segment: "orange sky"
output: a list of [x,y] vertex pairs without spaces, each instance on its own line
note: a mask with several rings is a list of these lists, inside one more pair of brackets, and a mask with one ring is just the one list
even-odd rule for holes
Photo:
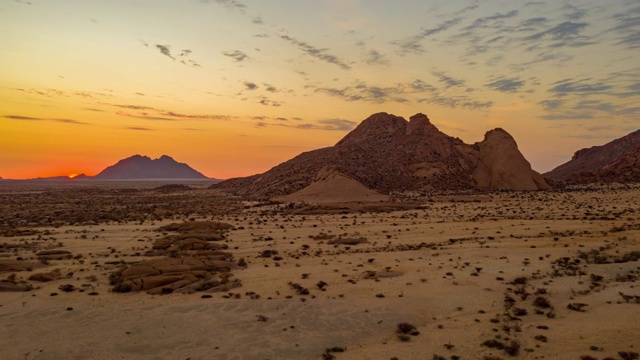
[[0,3],[0,27],[4,33],[0,48],[0,177],[16,179],[85,173],[91,176],[119,160],[138,153],[156,158],[166,154],[213,178],[226,178],[260,173],[304,151],[332,145],[363,120],[375,112],[387,112],[407,118],[419,112],[426,113],[441,131],[473,144],[492,128],[501,127],[511,133],[534,168],[543,173],[564,162],[578,149],[604,143],[638,129],[640,108],[640,70],[637,59],[640,7],[637,2],[515,2],[417,1],[354,0],[300,1],[187,0],[127,1],[14,0]]

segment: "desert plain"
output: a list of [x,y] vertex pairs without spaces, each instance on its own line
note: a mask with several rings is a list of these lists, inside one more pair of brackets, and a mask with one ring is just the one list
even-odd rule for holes
[[[565,359],[634,359],[640,351],[640,185],[576,186],[560,190],[521,192],[512,191],[404,194],[385,199],[314,204],[296,202],[246,201],[209,188],[201,182],[167,185],[151,182],[117,182],[87,185],[50,182],[2,182],[0,196],[0,359]],[[198,269],[178,266],[195,260],[205,264]]]

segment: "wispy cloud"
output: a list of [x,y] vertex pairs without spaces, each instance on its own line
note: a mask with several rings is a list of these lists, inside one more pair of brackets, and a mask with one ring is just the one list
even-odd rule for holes
[[491,23],[505,19],[514,17],[519,14],[518,10],[512,10],[507,13],[503,14],[501,13],[497,13],[493,15],[478,18],[470,25],[462,29],[467,31],[485,27],[490,26]]
[[177,113],[170,111],[166,112],[162,112],[161,115],[176,118],[192,119],[203,120],[230,120],[235,118],[234,116],[224,115],[216,115],[206,114],[190,115]]
[[640,6],[638,6],[619,13],[614,14],[613,18],[616,22],[616,26],[608,30],[618,33],[618,40],[617,44],[625,46],[628,49],[635,49],[640,48]]
[[261,98],[258,103],[265,106],[269,106],[278,107],[282,105],[282,103],[280,102],[274,101],[264,97]]
[[2,117],[12,120],[27,121],[47,121],[58,122],[67,124],[80,125],[91,125],[88,123],[71,119],[49,118],[43,118],[31,117],[16,115],[6,115]]
[[243,84],[246,90],[254,90],[258,89],[258,85],[252,82],[244,82]]
[[324,48],[318,48],[296,39],[286,34],[279,34],[280,38],[296,46],[302,51],[307,54],[313,57],[328,63],[333,64],[338,66],[344,70],[349,70],[351,66],[336,56],[331,54],[327,53],[328,49]]
[[579,23],[568,21],[556,25],[548,29],[524,37],[523,41],[530,41],[551,40],[552,42],[545,46],[550,47],[579,47],[593,44],[594,42],[587,36],[581,34],[590,25],[584,21]]
[[296,124],[286,123],[268,123],[262,119],[254,124],[257,128],[265,128],[270,126],[274,126],[290,128],[304,130],[314,130],[337,131],[349,131],[355,128],[358,123],[354,121],[350,120],[335,118],[337,119],[325,119],[319,120],[314,123],[309,122],[309,123]]
[[[171,50],[169,45],[156,44],[154,48],[158,49],[161,54],[169,58],[173,61],[177,61],[182,64],[193,67],[201,67],[201,65],[192,59],[187,58],[192,54],[192,50],[188,49],[184,49],[179,51],[177,55],[172,54]],[[142,44],[146,47],[150,45],[146,42],[142,40]]]
[[498,91],[506,93],[511,93],[516,92],[525,86],[525,81],[520,79],[516,77],[517,78],[502,78],[489,83],[485,84],[485,87]]
[[445,88],[456,87],[464,86],[465,82],[464,80],[460,79],[456,79],[448,75],[442,71],[433,71],[432,73],[438,80],[440,82],[444,84]]
[[248,55],[245,53],[239,50],[236,50],[232,51],[227,51],[223,52],[223,55],[233,58],[236,62],[241,62],[247,59],[248,59]]
[[390,62],[385,55],[376,50],[370,50],[367,54],[367,56],[365,60],[365,63],[369,65],[385,65],[385,66],[390,64]]
[[548,111],[553,110],[555,110],[563,106],[565,102],[565,100],[545,100],[538,103],[543,106],[544,109]]
[[108,105],[123,108],[133,110],[158,110],[154,108],[146,106],[138,105],[117,104],[116,104],[105,104]]
[[446,95],[434,94],[433,96],[426,98],[418,100],[419,103],[427,103],[457,109],[467,109],[474,110],[485,109],[494,105],[493,101],[484,101],[476,100],[464,95]]
[[595,82],[590,78],[576,80],[572,79],[566,79],[555,82],[553,87],[548,90],[548,92],[552,93],[559,97],[561,97],[573,94],[584,95],[601,93],[613,88],[609,85],[607,85],[600,82]]
[[294,125],[297,129],[315,129],[333,131],[349,131],[355,128],[358,123],[354,121],[342,119],[323,119],[325,120],[319,120],[316,124],[310,123]]
[[[247,7],[248,6],[236,0],[214,0],[215,2],[224,6],[229,9],[234,10],[241,11],[239,12],[244,12]],[[207,0],[203,0],[203,2],[210,2]]]
[[142,127],[126,127],[125,129],[131,130],[142,131],[151,131],[154,129]]
[[452,27],[458,24],[462,19],[460,16],[455,18],[444,21],[432,28],[426,29],[415,35],[403,40],[392,41],[391,44],[398,46],[400,49],[400,54],[403,55],[407,53],[411,53],[420,54],[424,52],[421,42],[426,38],[447,30]]
[[120,112],[116,112],[116,115],[132,118],[144,120],[155,121],[176,121],[176,119],[165,117],[156,116],[144,113],[140,114],[132,114],[124,112],[118,111]]
[[363,82],[360,82],[352,86],[341,88],[327,88],[329,87],[318,88],[314,91],[339,98],[343,100],[352,102],[355,101],[364,101],[376,103],[393,102],[407,102],[406,98],[402,97],[402,90],[399,86],[391,87],[382,87],[369,85]]

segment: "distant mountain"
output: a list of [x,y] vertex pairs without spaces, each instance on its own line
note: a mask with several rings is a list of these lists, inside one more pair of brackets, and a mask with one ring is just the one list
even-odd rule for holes
[[[412,191],[484,189],[536,190],[549,188],[542,177],[534,171],[518,149],[515,140],[503,129],[495,129],[487,132],[483,141],[472,145],[465,144],[460,139],[451,137],[439,131],[424,114],[417,114],[408,121],[401,117],[379,112],[369,117],[334,146],[303,153],[273,168],[265,173],[243,178],[230,179],[212,186],[235,194],[253,197],[270,197],[294,194],[313,194],[316,199],[319,194],[337,192],[340,184],[348,183],[350,188],[355,189],[354,180],[361,188],[357,191],[371,197],[377,196],[375,192],[388,194],[397,191]],[[374,191],[366,193],[366,189]]]
[[640,129],[623,137],[600,146],[595,146],[577,151],[569,162],[563,164],[544,174],[544,177],[555,181],[569,183],[612,182],[640,182],[640,133]]
[[171,157],[164,155],[157,159],[152,159],[146,156],[136,155],[119,161],[115,164],[106,168],[92,179],[101,180],[130,179],[208,179],[203,174],[195,170],[186,164],[177,162]]

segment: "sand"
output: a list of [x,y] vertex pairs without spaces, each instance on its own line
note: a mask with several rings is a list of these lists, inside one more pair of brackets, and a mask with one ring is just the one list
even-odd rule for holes
[[[135,202],[148,196],[159,204],[165,199],[174,211],[170,218],[143,219],[67,224],[62,213],[58,219],[53,209],[75,201],[69,193],[53,187],[33,212],[51,214],[49,220],[33,219],[16,230],[35,230],[34,234],[0,238],[0,265],[18,262],[33,265],[0,273],[0,278],[33,285],[31,292],[0,292],[0,346],[3,359],[320,359],[324,358],[349,359],[433,359],[435,354],[448,359],[518,358],[543,359],[579,359],[584,355],[618,358],[618,351],[640,352],[640,305],[637,301],[640,261],[623,255],[640,251],[640,187],[606,187],[563,192],[514,192],[484,193],[477,196],[439,196],[419,199],[420,208],[390,212],[292,215],[288,205],[243,203],[233,206],[205,188],[158,197],[147,192],[135,193]],[[118,293],[110,291],[109,276],[124,264],[150,259],[144,254],[163,233],[156,231],[160,226],[191,220],[226,222],[234,226],[223,242],[236,260],[243,258],[248,266],[231,272],[243,285],[225,292],[197,292],[190,294],[149,295],[144,292]],[[71,252],[71,259],[40,261],[35,254],[47,248]],[[516,355],[482,345],[488,340],[520,344]],[[28,281],[31,275],[59,269],[64,278],[48,282]],[[402,321],[414,325],[420,334],[398,336],[396,328]],[[3,197],[19,201],[25,192],[3,189]],[[338,239],[365,239],[357,245],[329,244]],[[92,198],[94,202],[118,203],[100,192]],[[546,298],[552,308],[534,307],[536,297]],[[11,222],[11,207],[2,205],[3,222]],[[308,295],[299,295],[290,283],[308,289]],[[580,252],[602,255],[586,262]],[[588,304],[579,311],[568,309],[567,305]],[[74,291],[64,292],[61,285],[74,285]],[[326,349],[338,347],[346,351],[326,353]],[[513,305],[505,306],[505,298],[513,298]],[[63,194],[58,201],[43,201]]]

